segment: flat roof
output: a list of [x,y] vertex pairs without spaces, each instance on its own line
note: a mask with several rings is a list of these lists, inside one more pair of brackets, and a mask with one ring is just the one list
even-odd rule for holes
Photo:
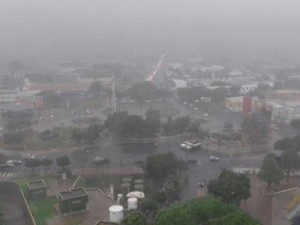
[[47,187],[46,186],[43,180],[41,179],[42,180],[31,181],[27,182],[27,185],[29,189],[35,189],[43,187]]
[[87,195],[86,191],[82,188],[75,188],[77,189],[72,189],[65,191],[60,192],[59,194],[63,200],[71,199],[76,197],[85,196]]

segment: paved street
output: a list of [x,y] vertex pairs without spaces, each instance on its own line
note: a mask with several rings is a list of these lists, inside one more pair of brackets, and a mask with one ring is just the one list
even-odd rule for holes
[[[73,152],[68,154],[71,160],[70,167],[75,171],[79,172],[82,168],[97,168],[93,162],[93,159],[97,156],[111,159],[110,167],[120,167],[121,160],[124,167],[133,166],[135,161],[145,160],[148,155],[160,153],[173,152],[177,155],[177,157],[187,161],[191,159],[199,161],[198,164],[189,163],[190,171],[188,181],[183,187],[183,190],[180,197],[183,201],[195,197],[198,191],[198,181],[205,179],[207,183],[209,180],[217,177],[220,171],[224,168],[231,169],[235,167],[245,167],[256,168],[260,167],[261,159],[263,157],[245,157],[247,156],[229,158],[231,156],[216,153],[203,149],[188,153],[180,149],[179,143],[170,143],[168,148],[167,144],[159,144],[158,146],[150,145],[142,145],[138,144],[130,145],[118,145],[114,144],[83,152],[80,148]],[[20,175],[31,175],[31,169],[20,165],[9,171],[0,171],[0,178],[14,176],[15,174]],[[54,160],[54,165],[52,165],[47,173],[54,173],[59,169],[55,164],[55,158],[66,154],[62,153],[56,153],[46,153],[43,155],[39,155],[40,158],[46,156]],[[209,156],[214,154],[220,156],[220,162],[209,162]],[[35,169],[35,173],[43,175],[45,170],[42,166]]]
[[[189,164],[190,170],[188,181],[184,185],[183,190],[180,197],[183,201],[195,197],[199,191],[198,186],[198,181],[205,179],[207,183],[211,179],[216,178],[223,168],[231,169],[240,167],[259,168],[263,157],[263,154],[233,156],[219,154],[205,149],[199,151],[187,153],[180,149],[180,140],[176,143],[170,143],[169,146],[164,143],[157,145],[159,146],[134,144],[130,145],[121,145],[113,144],[100,147],[96,149],[82,152],[80,148],[74,151],[61,152],[57,151],[53,152],[45,152],[37,157],[46,157],[53,159],[54,163],[49,172],[55,173],[59,168],[55,165],[55,159],[59,156],[68,155],[71,160],[70,167],[75,171],[81,171],[82,168],[96,168],[92,160],[97,156],[110,159],[111,161],[110,167],[117,167],[123,165],[124,167],[134,165],[134,161],[142,161],[149,155],[158,153],[173,152],[179,157],[187,161],[191,159],[199,161],[197,164]],[[204,129],[209,129],[214,132],[219,131],[223,126],[225,121],[231,121],[237,130],[242,119],[240,114],[231,113],[219,106],[215,105],[207,105],[204,107],[199,106],[199,110],[194,110],[181,103],[171,100],[174,105],[180,112],[180,116],[190,115],[194,119],[200,119],[204,112],[209,114],[208,123],[202,125]],[[86,114],[84,111],[73,114],[65,109],[60,109],[42,112],[42,119],[34,128],[40,131],[62,124],[66,126],[70,125],[72,119],[83,117],[97,117],[103,120],[106,118],[101,111],[108,106],[104,108],[93,110],[91,114]],[[0,179],[14,176],[27,175],[31,174],[31,169],[22,166],[17,166],[10,171],[0,170]],[[271,136],[272,143],[278,139],[285,136],[293,136],[294,132],[290,127],[278,130],[272,130]],[[220,157],[220,162],[209,162],[209,155],[216,155]],[[35,173],[44,174],[44,169],[41,167],[35,169]],[[17,155],[19,153],[11,152],[12,155]],[[1,150],[6,154],[9,152]]]

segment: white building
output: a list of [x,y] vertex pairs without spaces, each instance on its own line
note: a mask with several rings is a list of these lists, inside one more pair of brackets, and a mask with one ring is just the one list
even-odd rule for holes
[[258,84],[257,83],[254,83],[250,84],[245,84],[241,85],[240,92],[242,94],[246,94],[250,92],[250,91],[254,91],[257,87]]

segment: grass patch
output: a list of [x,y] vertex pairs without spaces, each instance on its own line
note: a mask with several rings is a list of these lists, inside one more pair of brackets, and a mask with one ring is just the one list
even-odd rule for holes
[[[12,178],[11,181],[17,183],[25,195],[27,194],[27,182],[34,181],[41,179],[41,177],[37,176],[39,177],[23,178]],[[51,180],[58,179],[54,176],[49,176],[45,179],[46,178],[42,178],[44,181],[47,187],[48,187],[48,184]]]
[[55,148],[62,148],[73,147],[77,145],[76,140],[72,139],[71,134],[72,128],[70,127],[55,127],[54,126],[53,131],[59,133],[59,136],[54,138],[50,140],[41,140],[39,137],[39,133],[35,132],[25,137],[21,144],[13,145],[9,145],[1,143],[1,147],[6,149],[15,150],[23,150],[25,151],[29,149],[34,150],[49,150]]
[[44,199],[33,201],[29,201],[29,203],[30,209],[35,220],[37,225],[47,225],[46,220],[47,220],[56,216],[56,213],[54,207],[54,203],[55,205],[58,201],[55,195]]

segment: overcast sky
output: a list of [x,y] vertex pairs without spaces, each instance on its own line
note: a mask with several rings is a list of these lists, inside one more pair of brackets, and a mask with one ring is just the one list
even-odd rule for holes
[[43,60],[56,58],[60,60],[67,59],[81,59],[106,55],[111,56],[141,54],[159,54],[165,52],[210,54],[223,55],[231,57],[237,56],[252,57],[263,55],[276,54],[284,56],[300,56],[299,42],[300,38],[300,0],[295,0],[0,0],[0,60],[24,59]]

